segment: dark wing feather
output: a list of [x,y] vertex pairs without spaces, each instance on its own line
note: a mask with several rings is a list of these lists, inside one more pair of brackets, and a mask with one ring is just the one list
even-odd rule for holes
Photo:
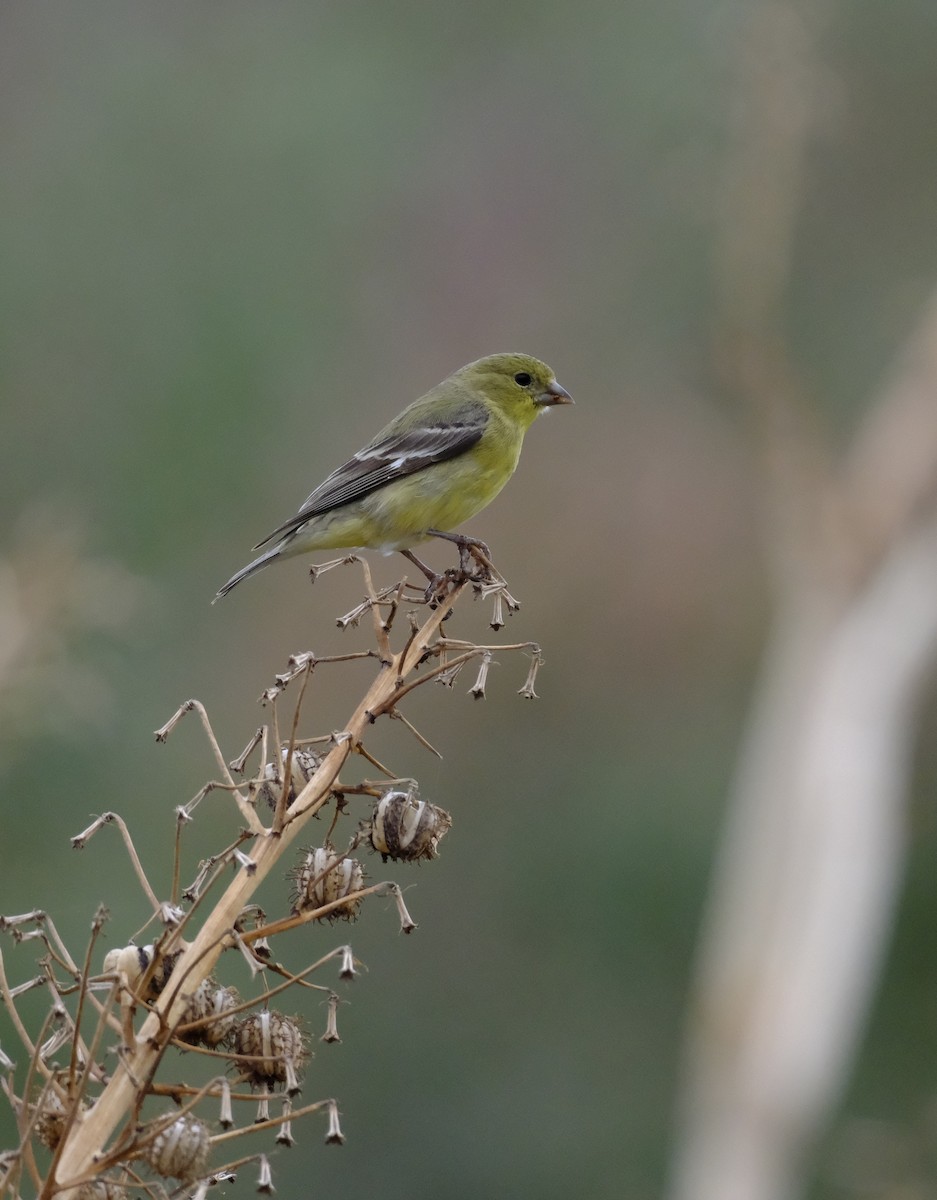
[[380,438],[366,447],[326,478],[308,498],[296,514],[257,544],[255,550],[295,531],[312,518],[362,498],[393,481],[464,453],[480,440],[488,419],[487,411],[480,404],[439,425],[426,424]]

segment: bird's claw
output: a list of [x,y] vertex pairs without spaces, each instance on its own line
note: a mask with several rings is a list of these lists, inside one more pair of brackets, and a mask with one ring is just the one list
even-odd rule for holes
[[429,581],[424,591],[424,602],[428,604],[430,608],[435,610],[447,599],[456,585],[463,580],[464,575],[461,569],[448,569],[443,573],[434,575]]

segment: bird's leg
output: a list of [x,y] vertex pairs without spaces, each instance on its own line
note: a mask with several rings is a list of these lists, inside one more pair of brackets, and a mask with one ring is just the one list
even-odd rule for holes
[[441,599],[443,595],[448,589],[448,578],[435,572],[408,549],[403,549],[399,551],[424,574],[428,581],[424,594],[425,601],[433,605]]
[[[430,529],[426,533],[453,542],[459,548],[460,570],[464,577],[479,580],[491,580],[497,574],[491,561],[491,553],[487,544],[478,539],[459,534]],[[473,557],[481,571],[474,575],[470,570],[470,561]]]
[[435,583],[442,578],[408,549],[402,549],[400,552],[419,569],[430,582]]

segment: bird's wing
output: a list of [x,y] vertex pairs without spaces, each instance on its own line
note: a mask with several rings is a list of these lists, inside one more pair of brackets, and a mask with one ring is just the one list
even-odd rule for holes
[[328,476],[310,495],[295,515],[268,535],[253,548],[258,549],[295,531],[312,518],[359,499],[395,480],[422,470],[431,465],[453,458],[466,452],[480,440],[488,420],[487,410],[480,404],[436,423],[431,419],[415,427],[381,436]]

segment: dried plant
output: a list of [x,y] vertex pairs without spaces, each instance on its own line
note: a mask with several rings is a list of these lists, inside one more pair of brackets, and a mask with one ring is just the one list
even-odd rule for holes
[[[248,1163],[256,1164],[258,1191],[274,1190],[268,1155],[229,1147],[248,1133],[273,1134],[274,1145],[293,1145],[296,1121],[318,1112],[327,1118],[325,1142],[343,1142],[337,1098],[298,1103],[310,1039],[304,1021],[279,1008],[284,992],[313,992],[326,1001],[325,1044],[338,1042],[339,992],[312,977],[351,980],[359,965],[350,944],[335,945],[311,963],[288,967],[274,956],[274,938],[311,922],[354,920],[370,896],[393,897],[404,933],[415,929],[396,881],[367,882],[359,851],[405,862],[433,859],[452,822],[447,811],[420,798],[418,784],[381,764],[364,745],[368,730],[382,717],[397,718],[424,748],[434,749],[399,707],[411,690],[431,683],[447,686],[472,662],[479,668],[469,693],[481,698],[494,651],[527,651],[531,668],[518,694],[532,699],[541,655],[537,644],[481,645],[448,637],[442,629],[467,589],[493,601],[493,627],[519,606],[493,570],[482,579],[451,572],[441,592],[429,596],[404,582],[375,591],[367,563],[353,556],[313,568],[313,577],[344,562],[361,564],[367,598],[337,622],[344,628],[371,617],[374,647],[324,658],[298,653],[260,698],[270,717],[233,761],[226,760],[202,704],[189,699],[155,735],[163,743],[187,713],[199,717],[219,771],[188,803],[177,807],[173,874],[161,890],[150,884],[123,817],[108,811],[71,841],[80,849],[107,826],[118,830],[150,909],[154,940],[100,954],[99,939],[108,915],[99,909],[84,954],[73,956],[45,911],[0,918],[0,929],[18,943],[35,942],[40,950],[35,976],[14,985],[0,954],[0,991],[26,1059],[20,1066],[0,1052],[0,1083],[15,1116],[20,1141],[0,1158],[0,1197],[20,1197],[24,1184],[42,1198],[63,1194],[89,1200],[115,1200],[141,1187],[150,1195],[204,1195],[211,1184],[227,1180]],[[371,658],[377,669],[372,682],[342,731],[306,733],[302,705],[312,678],[320,668]],[[240,828],[182,884],[184,835],[203,797],[216,788],[229,793]],[[283,910],[269,917],[253,899],[261,883],[278,869],[293,882],[283,886]],[[246,960],[256,985],[248,998],[221,979],[227,950]],[[51,997],[39,1030],[27,1029],[20,997],[37,988]],[[327,830],[319,845],[297,852],[299,838],[318,814]],[[341,774],[360,758],[377,777],[353,782]],[[194,1078],[203,1061],[212,1077]]]

